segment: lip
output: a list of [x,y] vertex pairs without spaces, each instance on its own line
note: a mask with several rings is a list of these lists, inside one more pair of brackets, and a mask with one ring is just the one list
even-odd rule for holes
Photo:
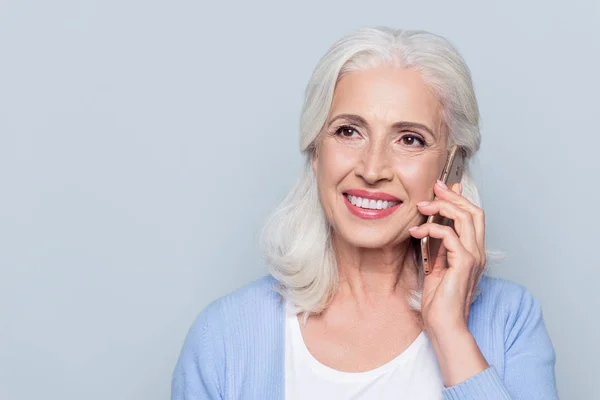
[[388,201],[401,202],[401,200],[394,196],[387,193],[381,192],[370,192],[365,190],[357,189],[351,189],[344,192],[346,194],[358,197],[376,200]]
[[[371,220],[384,218],[388,216],[398,209],[403,203],[401,201],[397,204],[393,206],[386,209],[377,210],[369,209],[365,209],[352,205],[352,204],[345,195],[342,195],[344,202],[352,214],[362,219]],[[351,194],[349,191],[345,193]],[[376,198],[370,198],[374,200]],[[399,201],[397,200],[391,200],[394,201]]]

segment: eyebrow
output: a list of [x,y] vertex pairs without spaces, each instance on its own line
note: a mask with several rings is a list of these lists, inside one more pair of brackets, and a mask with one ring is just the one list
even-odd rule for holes
[[[407,121],[399,121],[392,124],[392,128],[400,129],[405,128],[419,129],[423,130],[427,132],[434,137],[437,137],[430,128],[423,124]],[[330,127],[333,122],[339,119],[344,119],[355,124],[367,127],[369,126],[366,120],[359,115],[351,114],[340,114],[335,117],[329,122],[328,127]]]

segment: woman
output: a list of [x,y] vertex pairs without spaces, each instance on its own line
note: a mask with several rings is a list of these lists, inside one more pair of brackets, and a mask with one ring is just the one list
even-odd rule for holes
[[[337,41],[320,61],[308,85],[301,120],[301,149],[306,157],[306,167],[299,183],[266,223],[262,241],[271,273],[211,303],[198,317],[187,336],[172,380],[172,399],[545,399],[557,399],[554,374],[555,354],[543,322],[540,305],[521,285],[481,275],[486,263],[484,212],[480,209],[477,191],[467,167],[461,183],[449,188],[438,181],[451,145],[462,146],[469,159],[479,148],[478,108],[468,68],[454,47],[444,38],[424,31],[404,31],[383,27],[360,29]],[[443,240],[432,274],[424,275],[418,249],[419,241],[426,236]],[[427,216],[438,213],[454,221],[454,228],[425,222]]]

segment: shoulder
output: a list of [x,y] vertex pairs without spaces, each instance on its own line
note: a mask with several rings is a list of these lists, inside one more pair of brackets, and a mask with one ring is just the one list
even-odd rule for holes
[[[278,294],[274,290],[278,282],[272,276],[267,275],[253,281],[231,292],[212,301],[197,315],[185,338],[172,378],[172,398],[186,398],[193,391],[194,397],[213,398],[221,398],[226,382],[227,353],[234,357],[247,352],[234,351],[248,345],[253,348],[252,340],[257,337],[256,328],[267,319],[275,319]],[[239,362],[239,357],[237,357],[230,362]],[[263,321],[256,321],[261,317]]]
[[207,368],[218,369],[221,362],[225,356],[224,349],[242,345],[255,338],[257,334],[265,324],[276,325],[279,306],[280,294],[275,290],[279,282],[270,275],[265,275],[220,297],[213,300],[197,314],[186,336],[180,358],[180,365],[188,358],[191,364],[196,363],[205,363]]
[[483,275],[480,280],[479,284],[480,292],[479,296],[476,302],[481,307],[488,309],[494,309],[498,312],[509,313],[509,314],[517,312],[525,306],[531,306],[534,302],[537,306],[537,301],[531,292],[524,285],[505,279],[487,275]]
[[248,335],[253,333],[257,327],[266,324],[275,324],[282,303],[281,296],[277,290],[279,282],[269,273],[211,301],[198,315],[192,325],[190,333],[193,337],[195,332],[204,331],[206,336],[204,340],[215,343],[218,347],[233,343],[235,338],[241,335]]
[[200,312],[193,325],[200,324],[207,324],[215,328],[220,327],[224,324],[229,324],[242,321],[249,315],[265,315],[265,311],[276,308],[281,295],[276,291],[278,282],[272,275],[265,275],[213,300]]
[[525,295],[528,291],[524,285],[505,279],[491,276],[483,274],[479,284],[481,291],[481,297],[484,301],[505,300],[510,300],[512,301]]
[[488,303],[508,310],[512,308],[517,307],[524,302],[529,302],[536,301],[532,293],[523,285],[510,280],[487,275],[483,275],[480,280],[479,286],[481,291],[479,300],[483,303]]
[[488,322],[495,321],[497,325],[502,325],[505,335],[505,340],[510,341],[511,336],[519,335],[521,330],[528,326],[536,325],[542,321],[542,312],[540,304],[531,291],[521,284],[505,279],[483,275],[479,282],[480,294],[473,306],[478,309],[480,318]]

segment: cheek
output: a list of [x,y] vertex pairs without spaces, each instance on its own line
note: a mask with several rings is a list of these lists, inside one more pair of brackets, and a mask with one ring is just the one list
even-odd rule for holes
[[329,148],[324,146],[320,154],[318,169],[319,169],[319,181],[330,186],[338,183],[353,170],[356,160],[356,152],[348,151],[339,148],[335,149]]
[[401,163],[403,164],[397,168],[398,175],[409,196],[421,199],[429,197],[430,194],[433,194],[433,185],[439,177],[439,166],[433,162],[423,162],[415,160]]

